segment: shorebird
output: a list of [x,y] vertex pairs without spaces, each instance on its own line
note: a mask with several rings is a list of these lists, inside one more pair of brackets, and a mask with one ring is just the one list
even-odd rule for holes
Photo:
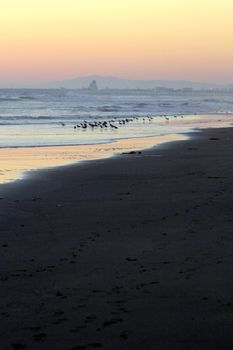
[[110,127],[115,128],[113,129],[118,129],[118,127],[114,125],[111,123],[110,122]]

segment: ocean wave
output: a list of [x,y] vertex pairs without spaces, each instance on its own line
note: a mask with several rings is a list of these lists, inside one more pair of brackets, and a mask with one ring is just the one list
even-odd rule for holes
[[112,105],[114,106],[109,105],[105,105],[103,106],[95,107],[97,111],[104,112],[117,112],[123,108],[120,106],[116,106]]
[[36,98],[32,96],[20,96],[19,99],[24,100],[35,100]]
[[21,100],[17,97],[0,97],[0,102],[18,102]]
[[86,120],[129,117],[136,117],[146,115],[174,114],[211,113],[222,111],[231,112],[233,103],[232,99],[232,94],[194,94],[189,97],[186,95],[152,95],[128,94],[111,94],[105,95],[101,93],[93,95],[83,93],[65,91],[65,93],[55,90],[34,90],[26,89],[18,90],[2,89],[0,92],[0,125],[42,124],[67,123],[77,122],[86,119]]

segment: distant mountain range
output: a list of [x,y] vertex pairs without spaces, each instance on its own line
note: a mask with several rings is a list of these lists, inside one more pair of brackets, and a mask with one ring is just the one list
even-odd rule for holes
[[226,86],[222,85],[207,83],[182,80],[139,80],[116,78],[118,77],[105,76],[91,75],[89,76],[81,77],[69,80],[56,81],[48,83],[42,84],[37,87],[46,88],[57,88],[78,89],[87,88],[93,80],[95,80],[99,89],[151,89],[160,87],[165,88],[180,89],[187,88],[191,88],[195,90],[216,89],[226,88],[230,88],[230,85]]
[[[21,84],[5,84],[0,81],[0,89],[9,88],[18,88],[57,89],[61,88],[70,89],[86,89],[90,87],[96,86],[100,89],[120,89],[124,90],[147,89],[165,88],[170,89],[183,89],[187,88],[195,90],[207,90],[214,89],[233,90],[233,84],[217,84],[205,82],[198,82],[186,80],[145,80],[127,79],[111,76],[88,75],[90,76],[79,77],[72,79],[54,81],[31,85]],[[94,80],[96,83],[92,84]]]

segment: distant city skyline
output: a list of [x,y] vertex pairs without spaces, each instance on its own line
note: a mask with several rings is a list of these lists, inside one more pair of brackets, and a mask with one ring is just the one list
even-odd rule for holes
[[1,34],[0,43],[0,85],[36,84],[58,80],[69,79],[94,74],[105,76],[116,76],[127,79],[185,80],[200,81],[221,84],[233,83],[233,47],[232,43],[233,31],[232,21],[233,7],[233,0],[143,0],[86,0],[9,0],[1,2],[0,11]]

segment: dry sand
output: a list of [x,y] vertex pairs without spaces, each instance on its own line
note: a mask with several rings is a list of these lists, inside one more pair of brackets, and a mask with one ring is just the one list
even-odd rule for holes
[[183,350],[195,349],[228,350],[233,348],[233,230],[232,226],[233,214],[233,128],[206,130],[194,135],[194,139],[165,145],[139,153],[65,167],[37,172],[30,178],[0,187],[1,229],[0,248],[1,260],[0,283],[0,346],[1,350],[16,349],[64,350],[93,349]]

